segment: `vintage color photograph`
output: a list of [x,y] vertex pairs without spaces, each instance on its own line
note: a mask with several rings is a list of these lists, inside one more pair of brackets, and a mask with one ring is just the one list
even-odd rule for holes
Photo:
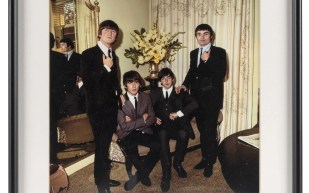
[[193,192],[202,193],[259,192],[259,157],[260,145],[259,122],[260,66],[260,1],[222,0],[133,0],[129,1],[119,0],[50,0],[50,191],[55,192],[84,193],[109,192],[115,193],[126,192]]

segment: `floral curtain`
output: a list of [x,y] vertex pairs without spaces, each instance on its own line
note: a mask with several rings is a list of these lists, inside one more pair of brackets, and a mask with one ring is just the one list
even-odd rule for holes
[[251,128],[258,123],[258,90],[259,85],[258,74],[258,60],[255,56],[258,49],[255,43],[255,29],[258,25],[255,25],[255,1],[251,0],[151,0],[150,7],[150,17],[152,22],[156,21],[158,9],[158,20],[159,28],[174,33],[181,31],[186,33],[177,37],[187,48],[179,50],[174,62],[168,66],[175,72],[177,80],[176,86],[181,84],[185,77],[189,68],[189,52],[197,47],[194,30],[197,25],[203,23],[209,24],[215,32],[215,38],[214,45],[224,48],[227,53],[227,62],[228,68],[224,90],[224,106],[222,110],[224,117],[221,127],[221,141],[229,135],[238,131]]

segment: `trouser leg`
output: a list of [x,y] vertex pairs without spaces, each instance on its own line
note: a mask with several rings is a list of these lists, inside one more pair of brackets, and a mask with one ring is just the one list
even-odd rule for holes
[[139,142],[138,140],[140,136],[140,134],[133,133],[129,135],[124,139],[122,140],[122,144],[125,148],[124,149],[126,155],[126,162],[130,163],[136,168],[139,175],[141,176],[146,175],[145,172],[145,167],[139,154],[138,149]]
[[158,137],[160,141],[160,146],[161,150],[160,150],[162,155],[161,158],[161,163],[163,170],[170,170],[171,172],[171,158],[169,142],[169,135],[167,130],[163,129],[162,129],[158,131]]
[[216,132],[217,124],[217,119],[219,111],[217,110],[213,110],[215,111],[208,112],[200,111],[198,115],[196,116],[197,126],[200,133],[201,150],[203,158],[205,158],[207,164],[213,164],[216,162],[217,154],[217,150],[218,144],[216,139],[217,135],[217,130]]
[[56,163],[57,161],[57,153],[58,153],[60,149],[60,145],[57,140],[57,123],[59,115],[59,103],[51,99],[50,104],[50,142],[50,163]]
[[188,146],[189,135],[188,131],[184,129],[181,129],[177,131],[175,152],[174,155],[174,163],[179,163],[177,164],[183,163],[186,152],[187,144]]
[[207,134],[205,127],[204,120],[198,116],[196,118],[197,127],[199,131],[200,135],[200,139],[201,153],[203,159],[205,159],[207,156],[207,145],[206,141],[207,137],[206,138]]
[[113,132],[113,126],[109,121],[104,119],[104,117],[97,114],[98,115],[91,115],[90,114],[89,119],[93,132],[95,143],[95,151],[94,170],[94,174],[95,182],[98,186],[109,187],[109,177],[110,165],[111,163],[109,159],[108,159],[110,143],[111,143]]
[[143,138],[140,142],[141,146],[142,145],[150,148],[150,150],[144,159],[144,163],[146,170],[146,175],[149,176],[149,175],[155,166],[156,164],[160,159],[162,155],[160,151],[160,143],[158,139],[155,135],[149,134],[143,134]]

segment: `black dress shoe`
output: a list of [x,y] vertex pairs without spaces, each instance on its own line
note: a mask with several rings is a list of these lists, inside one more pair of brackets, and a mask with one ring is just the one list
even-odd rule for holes
[[181,164],[173,164],[174,169],[177,171],[179,177],[184,178],[188,177],[187,176],[187,173],[184,169]]
[[136,176],[138,175],[133,175],[124,185],[124,189],[127,191],[132,190],[139,182],[140,181],[138,177]]
[[110,179],[109,182],[109,186],[111,187],[115,187],[120,185],[121,183],[118,181]]
[[161,185],[160,185],[162,192],[167,192],[170,188],[170,179],[164,179],[161,181]]
[[195,166],[194,165],[194,169],[204,169],[206,164],[206,162],[204,158]]
[[213,164],[207,164],[205,168],[204,169],[204,173],[203,173],[205,177],[210,177],[213,173]]
[[140,179],[141,183],[144,185],[149,187],[150,185],[151,187],[151,181],[149,177],[144,177]]

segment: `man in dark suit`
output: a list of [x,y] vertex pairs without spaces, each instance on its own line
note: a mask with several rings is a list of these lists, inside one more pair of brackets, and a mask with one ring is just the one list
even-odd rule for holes
[[117,75],[117,57],[112,49],[112,45],[116,41],[119,28],[115,22],[111,20],[106,20],[99,24],[98,34],[99,40],[97,45],[84,51],[81,58],[81,73],[86,93],[86,103],[87,113],[93,133],[95,142],[95,151],[94,172],[95,182],[100,193],[110,193],[110,186],[114,186],[119,184],[119,182],[109,180],[110,172],[111,160],[108,159],[109,152],[109,148],[112,138],[113,133],[116,131],[117,123],[118,102],[121,91]]
[[71,116],[79,114],[85,113],[85,91],[80,73],[81,54],[74,52],[74,42],[69,38],[64,38],[60,40],[60,48],[62,52],[66,58],[66,62],[63,67],[65,71],[65,99],[62,104],[60,112],[63,117]]
[[226,70],[226,51],[219,47],[213,46],[211,43],[214,36],[214,30],[207,24],[199,24],[195,30],[195,36],[200,47],[190,52],[190,68],[181,87],[177,87],[177,92],[181,89],[185,90],[189,89],[192,96],[198,102],[199,106],[195,113],[197,125],[200,135],[202,158],[201,162],[195,166],[195,169],[204,169],[204,177],[210,177],[213,173],[213,164],[216,162],[218,145],[217,140],[217,121],[219,113],[223,106],[223,87]]
[[175,76],[172,71],[168,68],[164,68],[159,72],[158,76],[161,83],[162,87],[157,88],[156,90],[152,90],[150,94],[154,109],[157,120],[155,127],[155,130],[157,133],[161,143],[161,151],[163,155],[163,158],[161,163],[163,168],[163,176],[161,184],[161,188],[164,193],[170,189],[171,169],[171,158],[169,142],[170,139],[176,139],[176,147],[174,155],[173,166],[177,172],[179,177],[186,178],[187,174],[182,165],[185,156],[186,150],[188,143],[189,137],[194,138],[194,133],[190,121],[189,116],[198,106],[197,102],[191,97],[190,97],[188,93],[183,91],[178,94],[176,94],[174,86]]
[[[137,71],[128,71],[123,76],[123,84],[126,90],[125,101],[118,113],[118,122],[119,126],[117,130],[117,134],[119,138],[119,144],[125,153],[127,161],[131,162],[137,170],[136,174],[130,177],[129,181],[125,183],[124,188],[126,191],[133,189],[139,181],[146,186],[151,186],[151,182],[148,176],[160,157],[160,144],[157,138],[153,133],[151,126],[155,123],[156,120],[151,100],[148,94],[143,92],[139,92],[140,86],[143,82],[143,80]],[[140,156],[138,150],[138,145],[142,145],[150,148],[149,152],[143,160]]]
[[64,99],[65,91],[63,87],[63,86],[65,82],[65,73],[63,67],[65,63],[65,58],[62,54],[52,50],[54,46],[55,41],[54,36],[51,32],[50,35],[50,162],[52,163],[56,163],[57,161],[57,153],[60,149],[60,145],[57,141],[57,122],[60,117],[59,112],[60,107],[61,103]]
[[[67,71],[67,75],[70,75],[70,77],[76,77],[77,75],[80,71],[81,54],[78,53],[74,51],[75,46],[73,41],[69,38],[64,38],[60,40],[60,47],[61,51],[65,56],[67,58],[67,62],[66,67],[65,67]],[[72,85],[75,85],[75,79],[77,78],[74,78],[72,82],[73,82]]]

